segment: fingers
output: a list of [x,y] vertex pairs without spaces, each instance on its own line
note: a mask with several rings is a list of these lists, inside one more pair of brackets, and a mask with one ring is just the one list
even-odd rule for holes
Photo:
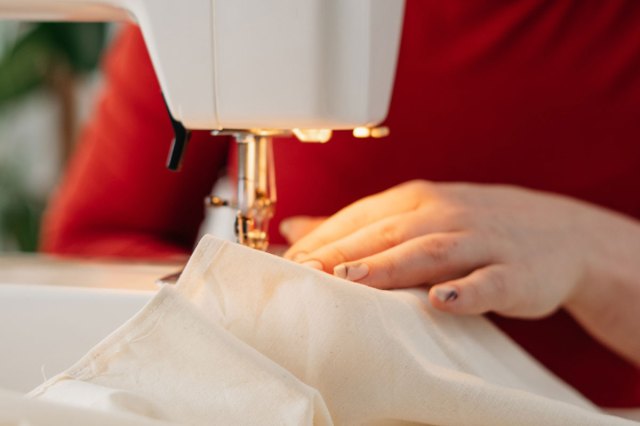
[[450,224],[444,219],[444,215],[424,209],[417,210],[389,217],[364,227],[336,241],[330,243],[304,255],[299,255],[295,261],[311,261],[327,272],[332,273],[337,265],[365,258],[392,248],[414,238],[428,234],[445,232],[450,231]]
[[518,274],[512,273],[506,265],[498,264],[479,269],[465,277],[457,279],[432,287],[429,292],[429,297],[433,306],[441,310],[458,314],[479,314],[491,311],[500,312],[508,312],[522,300],[521,292],[522,288]]
[[461,276],[476,268],[481,267],[491,262],[490,253],[484,241],[479,238],[471,238],[463,233],[443,233],[423,236],[409,240],[392,248],[357,261],[341,264],[335,267],[334,272],[337,276],[381,289],[402,288],[421,285],[438,283]]
[[310,232],[319,226],[327,217],[294,216],[286,219],[281,222],[279,228],[280,232],[285,238],[289,244],[294,244]]
[[365,226],[383,219],[387,217],[414,210],[425,200],[426,188],[428,184],[411,182],[406,184],[400,185],[378,194],[365,198],[346,207],[325,221],[313,231],[300,239],[285,253],[285,258],[292,259],[300,254],[307,254],[321,247],[344,237]]

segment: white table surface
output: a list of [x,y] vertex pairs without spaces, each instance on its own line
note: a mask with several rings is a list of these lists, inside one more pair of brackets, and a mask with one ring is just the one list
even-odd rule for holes
[[165,263],[85,260],[39,255],[5,254],[0,256],[0,283],[42,285],[72,286],[76,287],[145,290],[157,290],[155,282],[158,278],[180,271],[183,265],[179,263]]
[[102,261],[61,258],[38,255],[6,255],[0,255],[0,388],[23,392],[32,389],[45,379],[64,370],[143,307],[159,288],[155,281],[159,278],[183,269],[181,264],[173,263]]

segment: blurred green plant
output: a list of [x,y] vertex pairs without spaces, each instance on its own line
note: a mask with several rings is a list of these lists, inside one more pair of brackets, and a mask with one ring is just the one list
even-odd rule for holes
[[73,74],[82,74],[94,70],[98,64],[105,43],[107,31],[106,24],[100,23],[40,23],[34,25],[19,38],[0,60],[0,108],[33,90],[50,84],[50,79],[56,68],[61,66],[68,67]]
[[35,252],[38,246],[39,225],[45,202],[33,196],[21,185],[21,181],[15,170],[5,166],[0,172],[0,185],[2,189],[0,193],[0,233],[4,234],[0,241],[0,250],[17,250],[28,252]]
[[[107,25],[102,23],[38,23],[29,25],[5,51],[4,55],[0,58],[0,113],[25,96],[37,90],[51,90],[61,105],[62,114],[60,119],[61,149],[63,156],[69,154],[76,108],[73,101],[73,86],[78,76],[96,70],[107,39]],[[45,202],[29,192],[24,183],[24,168],[11,163],[11,159],[4,158],[0,163],[0,249],[17,249],[23,251],[37,251],[39,226]]]

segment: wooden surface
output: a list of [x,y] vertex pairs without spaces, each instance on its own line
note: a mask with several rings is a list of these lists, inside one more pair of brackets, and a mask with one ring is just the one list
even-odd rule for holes
[[121,289],[154,290],[158,288],[155,282],[158,278],[177,272],[182,269],[182,265],[178,263],[157,263],[85,260],[62,258],[38,255],[18,255],[0,255],[0,284],[23,284],[73,286],[92,288],[114,288]]

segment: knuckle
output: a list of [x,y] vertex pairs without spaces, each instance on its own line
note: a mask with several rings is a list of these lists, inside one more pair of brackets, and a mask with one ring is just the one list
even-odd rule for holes
[[354,229],[358,229],[362,225],[372,221],[372,213],[376,210],[377,199],[373,196],[369,196],[357,201],[346,210],[346,208],[342,218],[347,224],[347,225]]
[[498,271],[494,271],[489,274],[488,281],[491,286],[491,292],[500,297],[505,295],[509,292],[507,276],[504,272]]
[[423,180],[415,179],[416,180],[411,180],[400,185],[400,188],[406,189],[409,194],[414,195],[420,196],[429,193],[433,192],[433,184],[427,181]]
[[401,186],[412,189],[419,189],[424,187],[427,183],[425,180],[417,179],[412,179],[400,185]]
[[480,224],[479,228],[481,228],[486,235],[502,240],[506,242],[510,241],[509,235],[510,235],[509,231],[505,229],[500,217],[495,217],[491,220],[484,221]]
[[322,253],[322,259],[328,259],[323,263],[331,264],[332,267],[338,264],[346,262],[351,260],[347,253],[345,249],[340,247],[336,245],[333,245],[325,248],[325,253]]
[[511,282],[510,275],[506,272],[502,270],[493,270],[488,275],[487,280],[489,287],[485,293],[486,303],[494,307],[498,310],[506,310],[512,308],[514,305],[514,287]]
[[467,305],[476,307],[483,307],[486,303],[486,297],[484,297],[483,292],[482,285],[476,281],[472,281],[467,283],[462,287],[462,291],[465,295],[464,299]]
[[425,256],[435,263],[444,263],[448,261],[452,252],[458,244],[457,240],[445,238],[436,238],[431,237],[420,239],[420,249]]
[[405,241],[404,236],[402,231],[397,223],[390,223],[382,225],[378,231],[378,234],[383,243],[385,247],[389,248],[394,247]]
[[329,240],[324,237],[325,236],[319,235],[313,235],[305,237],[299,241],[296,245],[298,250],[304,252],[308,253],[318,249],[324,247],[329,244]]
[[382,273],[382,277],[383,281],[381,287],[388,287],[392,285],[396,279],[398,267],[397,261],[391,257],[386,257],[380,261],[380,268]]
[[477,227],[478,219],[478,212],[473,212],[469,209],[462,206],[457,206],[453,202],[453,208],[447,213],[447,217],[449,224],[453,227],[457,229],[468,229]]
[[286,257],[295,260],[296,257],[300,257],[300,260],[305,260],[309,258],[309,254],[322,249],[330,245],[330,240],[321,235],[313,235],[309,234],[299,240],[288,249]]

